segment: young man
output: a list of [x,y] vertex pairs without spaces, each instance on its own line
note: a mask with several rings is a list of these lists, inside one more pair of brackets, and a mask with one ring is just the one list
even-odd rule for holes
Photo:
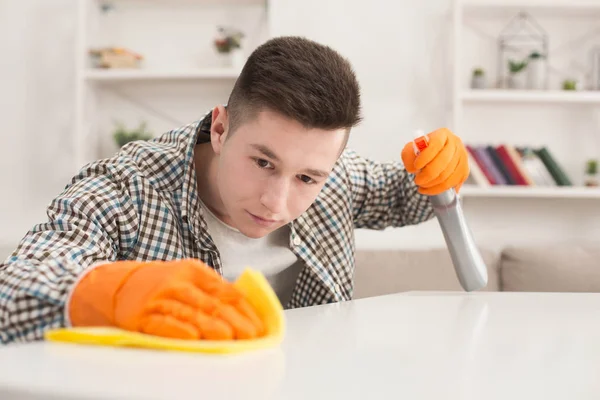
[[[253,52],[236,83],[226,107],[218,106],[198,121],[169,132],[152,141],[127,144],[116,156],[87,165],[48,207],[48,221],[37,225],[25,236],[14,253],[0,267],[0,342],[39,340],[50,327],[106,325],[170,337],[194,339],[256,336],[261,329],[252,310],[230,284],[248,265],[263,272],[286,308],[293,308],[352,299],[354,260],[354,228],[380,229],[421,223],[433,217],[428,197],[454,187],[458,189],[468,176],[467,154],[459,138],[445,128],[429,134],[430,146],[416,157],[410,142],[401,151],[403,163],[373,163],[345,148],[350,130],[361,120],[359,86],[349,63],[332,49],[299,37],[281,37],[268,41]],[[207,268],[188,259],[201,260],[213,269]]]

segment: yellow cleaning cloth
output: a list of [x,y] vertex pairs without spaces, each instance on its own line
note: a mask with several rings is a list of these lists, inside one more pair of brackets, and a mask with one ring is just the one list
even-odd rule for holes
[[246,297],[250,303],[255,309],[265,324],[266,332],[264,336],[256,339],[232,340],[184,340],[167,338],[129,331],[117,328],[103,327],[83,327],[61,328],[48,331],[45,335],[46,340],[56,342],[63,342],[94,345],[131,347],[192,352],[215,353],[225,354],[242,352],[278,346],[283,339],[285,330],[285,320],[281,303],[266,279],[260,272],[247,269],[234,284]]

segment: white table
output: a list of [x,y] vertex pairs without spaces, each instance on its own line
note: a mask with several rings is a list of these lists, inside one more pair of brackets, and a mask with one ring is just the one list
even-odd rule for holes
[[0,349],[0,399],[170,399],[229,399],[445,399],[600,399],[600,294],[486,293],[422,293],[414,292],[330,305],[287,311],[288,332],[282,348],[228,357],[42,343],[7,346]]

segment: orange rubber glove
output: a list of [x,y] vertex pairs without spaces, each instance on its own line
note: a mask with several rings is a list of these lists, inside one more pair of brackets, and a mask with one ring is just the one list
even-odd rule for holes
[[468,153],[460,138],[447,129],[443,128],[428,134],[429,142],[428,147],[416,155],[413,146],[413,142],[407,143],[403,149],[401,155],[406,171],[415,174],[415,184],[419,187],[418,192],[427,195],[437,195],[453,187],[458,193],[462,185],[467,179],[469,175]]
[[264,334],[264,326],[256,312],[239,291],[210,267],[198,260],[187,259],[167,262],[163,261],[142,262],[130,261],[119,261],[98,266],[86,274],[74,288],[68,308],[72,326],[111,326],[158,336],[182,339],[203,339],[216,340],[249,339],[259,337]]

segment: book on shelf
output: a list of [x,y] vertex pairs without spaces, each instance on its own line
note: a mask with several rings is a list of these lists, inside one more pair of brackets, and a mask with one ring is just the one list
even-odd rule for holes
[[499,185],[518,186],[573,186],[572,181],[547,147],[543,146],[538,148],[513,146],[509,144],[491,145],[480,145],[466,144],[470,169],[468,184],[484,187]]

